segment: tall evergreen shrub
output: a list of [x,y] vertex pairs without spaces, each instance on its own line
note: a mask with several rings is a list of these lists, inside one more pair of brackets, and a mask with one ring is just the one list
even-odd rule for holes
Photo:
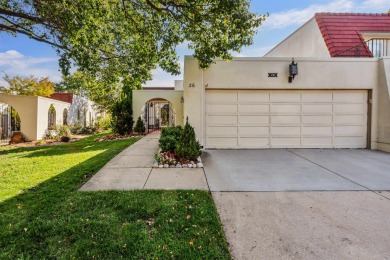
[[132,90],[125,92],[122,94],[121,98],[116,101],[111,108],[111,125],[113,132],[123,135],[126,134],[131,134],[133,127],[134,120],[133,122],[132,103]]
[[192,160],[196,160],[201,154],[201,148],[200,144],[196,139],[196,137],[194,129],[188,122],[188,117],[187,117],[185,126],[177,143],[176,144],[175,155],[180,158],[185,159]]

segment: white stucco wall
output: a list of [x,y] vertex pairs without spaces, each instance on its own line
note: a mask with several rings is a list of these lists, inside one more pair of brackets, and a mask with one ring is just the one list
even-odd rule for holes
[[330,55],[326,45],[315,18],[312,18],[305,24],[280,43],[266,54],[265,53],[264,57],[310,57],[325,58],[330,57]]
[[[82,126],[84,126],[84,122],[86,122],[86,126],[92,126],[96,122],[97,118],[100,114],[94,107],[94,103],[86,98],[75,95],[73,95],[73,101],[69,108],[68,119],[68,125],[75,125],[79,120]],[[84,112],[86,116],[86,121],[84,117],[84,116]]]
[[36,96],[38,105],[37,108],[37,135],[35,140],[43,139],[45,137],[45,133],[48,128],[48,114],[50,106],[53,105],[56,111],[56,125],[62,125],[63,123],[63,113],[64,109],[69,109],[70,105],[69,103],[42,97],[37,97]]
[[[206,89],[364,89],[371,90],[373,94],[373,108],[378,107],[378,103],[376,99],[378,95],[378,73],[379,68],[377,59],[340,58],[336,59],[326,58],[322,59],[306,58],[296,58],[299,70],[299,74],[292,83],[288,83],[290,58],[236,58],[229,62],[221,60],[217,60],[206,71],[199,68],[197,59],[187,56],[185,57],[184,76],[184,117],[189,116],[190,123],[194,126],[198,138],[204,145],[205,131],[205,93]],[[377,132],[376,127],[378,124],[377,109],[373,109],[371,117],[372,121],[371,130],[371,148],[376,149]],[[278,73],[278,78],[269,78],[267,73]],[[389,113],[389,110],[385,108],[383,113]],[[388,100],[389,95],[385,96]]]

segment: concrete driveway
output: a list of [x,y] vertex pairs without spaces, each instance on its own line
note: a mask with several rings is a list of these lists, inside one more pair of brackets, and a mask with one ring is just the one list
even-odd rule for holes
[[203,155],[206,176],[216,204],[234,259],[390,259],[390,154],[375,151],[361,150],[290,149],[274,149],[270,150],[208,150]]

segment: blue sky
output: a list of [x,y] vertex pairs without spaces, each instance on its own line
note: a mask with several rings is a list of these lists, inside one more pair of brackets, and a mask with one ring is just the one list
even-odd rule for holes
[[[245,47],[237,56],[257,57],[262,56],[269,50],[285,38],[308,20],[317,12],[345,12],[386,13],[390,8],[390,0],[251,0],[251,11],[257,14],[262,14],[269,13],[268,19],[263,23],[254,39],[254,45]],[[4,72],[12,76],[17,75],[24,76],[33,75],[39,77],[44,77],[48,76],[51,80],[56,82],[61,79],[61,75],[58,69],[58,58],[53,48],[44,43],[40,43],[22,36],[13,37],[3,32],[0,32],[0,72]],[[172,76],[157,68],[153,73],[154,76],[153,80],[146,83],[147,86],[173,86],[174,79],[181,79],[182,75],[176,76]],[[184,55],[191,55],[193,52],[186,48],[186,44],[181,44],[177,49],[180,56],[182,65]],[[4,82],[0,79],[0,85],[4,85]]]

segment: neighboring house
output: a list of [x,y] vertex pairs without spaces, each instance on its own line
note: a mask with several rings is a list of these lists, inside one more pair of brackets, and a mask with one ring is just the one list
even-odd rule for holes
[[68,111],[63,111],[64,114],[67,113],[66,121],[63,122],[63,124],[70,125],[74,125],[79,122],[83,126],[93,126],[96,121],[98,116],[100,116],[100,112],[94,107],[94,103],[87,98],[76,95],[72,93],[57,92],[52,94],[49,98],[53,99],[66,102],[71,104]]
[[20,115],[20,130],[27,141],[32,141],[44,138],[47,129],[53,129],[58,125],[74,125],[79,121],[82,126],[92,126],[100,113],[94,109],[92,102],[85,98],[81,98],[70,93],[54,93],[51,98],[47,98],[38,96],[25,96],[0,94],[0,107],[2,110],[0,136],[2,140],[8,140],[14,130],[10,128],[11,121],[10,116],[10,107]]
[[[236,58],[229,62],[217,59],[208,70],[199,69],[198,61],[192,57],[185,57],[183,89],[165,90],[134,91],[133,113],[136,118],[141,114],[140,103],[144,104],[154,98],[162,98],[171,102],[176,109],[176,115],[184,115],[176,120],[176,124],[183,124],[184,118],[188,116],[202,145],[207,149],[290,148],[365,148],[382,150],[390,152],[390,55],[389,51],[390,27],[390,14],[345,14],[319,13],[273,49],[262,58]],[[299,74],[294,77],[290,74],[290,65],[293,57],[298,65]]]

